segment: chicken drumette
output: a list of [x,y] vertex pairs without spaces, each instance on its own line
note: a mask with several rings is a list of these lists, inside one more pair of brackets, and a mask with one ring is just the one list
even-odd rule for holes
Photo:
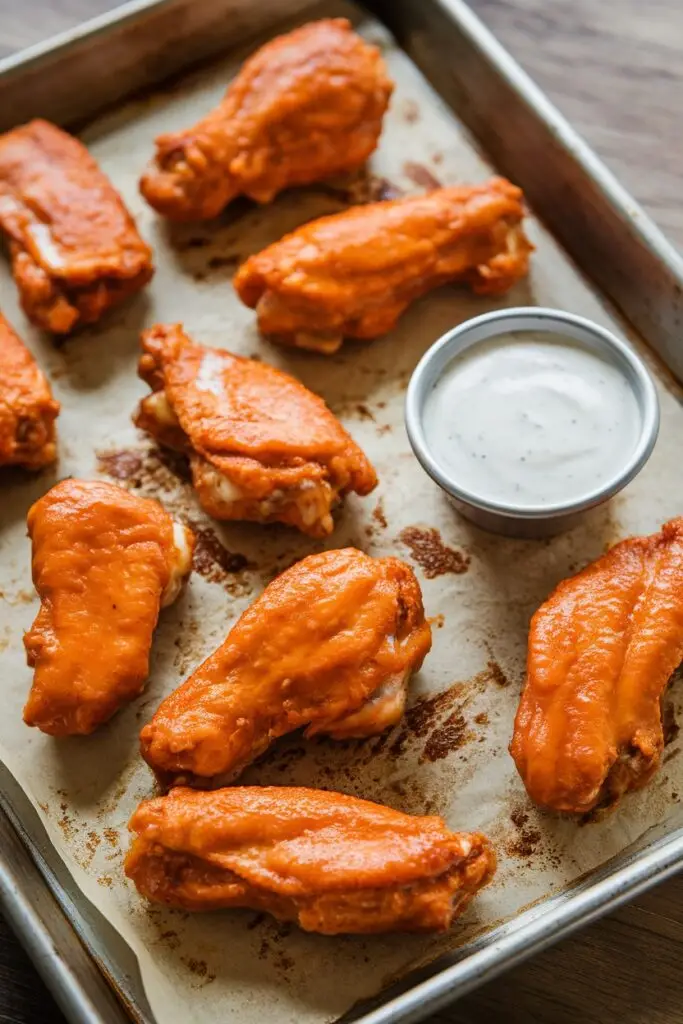
[[672,674],[683,660],[683,517],[667,523],[657,535],[627,539],[572,578],[562,582],[531,619],[526,683],[516,718],[511,753],[530,796],[540,807],[578,815],[615,804],[624,792],[644,786],[658,767],[664,743],[661,699]]
[[328,353],[336,352],[345,337],[368,340],[388,332],[414,299],[447,282],[465,282],[478,294],[501,294],[527,274],[531,246],[522,229],[523,208],[521,191],[501,177],[478,186],[441,188],[427,194],[363,206],[310,222],[250,258],[239,268],[233,283],[243,303],[256,310],[260,329],[281,343]]
[[0,228],[8,238],[13,272],[25,313],[33,323],[55,334],[66,334],[79,325],[97,321],[103,313],[143,287],[153,275],[151,251],[140,237],[132,218],[110,182],[80,141],[48,122],[36,120],[0,136]]
[[35,669],[32,689],[24,710],[24,722],[56,736],[90,733],[141,692],[148,674],[150,647],[160,608],[172,603],[190,571],[194,539],[188,528],[175,523],[156,501],[139,498],[112,484],[68,479],[56,485],[29,509],[28,527],[33,547],[33,580],[41,601],[40,611],[24,639],[29,665]]
[[139,373],[154,391],[140,403],[134,422],[159,442],[189,455],[193,482],[203,508],[216,519],[286,523],[316,537],[328,535],[333,529],[332,509],[346,493],[368,494],[376,485],[376,475],[367,458],[323,402],[293,377],[267,364],[194,343],[178,325],[158,325],[143,334]]
[[326,934],[446,930],[494,874],[497,859],[487,839],[479,833],[451,833],[439,817],[418,817],[339,793],[300,788],[244,787],[206,793],[176,787],[168,796],[142,802],[130,821],[130,828],[136,835],[125,862],[126,873],[146,899],[193,911],[246,907],[268,912],[280,920],[294,921],[304,930]]
[[0,466],[19,465],[29,469],[40,469],[56,459],[55,423],[60,407],[53,397],[48,381],[29,351],[0,313]]
[[190,129],[158,137],[156,158],[141,179],[140,188],[148,202],[163,215],[178,220],[214,218],[231,200],[242,194],[264,204],[285,188],[309,183],[360,167],[375,149],[392,89],[379,49],[358,38],[347,19],[328,19],[308,24],[263,46],[245,63],[219,107]]
[[163,782],[187,781],[198,785],[229,781],[264,751],[275,738],[305,726],[307,736],[324,733],[338,739],[374,735],[395,724],[402,715],[409,675],[419,668],[431,645],[430,627],[425,621],[420,588],[411,569],[395,558],[374,559],[350,547],[309,556],[277,577],[234,625],[224,643],[176,691],[166,698],[141,734],[141,753]]

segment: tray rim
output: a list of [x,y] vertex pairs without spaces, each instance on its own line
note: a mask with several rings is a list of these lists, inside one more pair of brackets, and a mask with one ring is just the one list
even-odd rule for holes
[[[392,988],[346,1012],[340,1020],[363,1024],[394,1024],[419,1020],[595,920],[683,869],[683,825],[658,839],[649,849],[622,852],[574,885],[546,899],[453,952],[458,961],[439,969],[437,960],[428,965],[429,976],[410,986],[410,972],[400,984],[407,989],[392,996]],[[421,0],[425,5],[442,11],[454,22],[486,61],[530,108],[597,187],[603,197],[630,226],[632,234],[670,274],[683,294],[683,257],[655,223],[464,0]],[[82,45],[125,26],[135,26],[147,17],[178,7],[188,7],[193,0],[128,0],[124,4],[0,60],[0,84],[29,70],[38,71]],[[101,961],[60,897],[60,883],[36,846],[7,794],[0,792],[0,810],[56,902],[56,910],[72,927],[100,978],[104,978]],[[28,949],[51,932],[48,920],[27,911],[4,854],[0,849],[0,905]],[[87,997],[65,962],[57,956],[46,971],[37,966],[64,1011],[74,1024],[95,1024]],[[359,0],[385,23],[384,9],[391,0]],[[116,987],[116,979],[107,975],[107,983]],[[5,769],[0,761],[0,789]],[[365,1012],[361,1007],[381,1002]],[[118,992],[123,1004],[130,1002]],[[404,7],[415,0],[403,0]],[[54,856],[63,863],[55,848]]]
[[[75,1024],[122,1024],[125,1019],[145,1024],[111,976],[102,958],[98,958],[77,913],[68,914],[69,898],[58,877],[24,823],[18,807],[25,801],[30,819],[32,808],[4,764],[0,761],[0,834],[3,840],[0,856],[0,909],[63,1013]],[[64,873],[68,873],[68,869],[50,843],[45,832],[45,840]],[[18,801],[10,796],[14,789],[19,795]]]
[[128,0],[120,5],[93,17],[75,26],[52,35],[46,39],[30,45],[0,59],[0,79],[16,72],[22,72],[34,65],[50,59],[83,41],[91,40],[101,34],[120,27],[129,21],[134,21],[144,15],[171,4],[173,0]]

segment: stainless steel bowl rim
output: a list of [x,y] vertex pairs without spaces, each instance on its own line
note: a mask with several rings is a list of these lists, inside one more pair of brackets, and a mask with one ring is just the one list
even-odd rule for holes
[[[644,363],[634,349],[609,330],[583,316],[562,310],[540,307],[516,307],[487,313],[468,320],[446,332],[424,354],[412,374],[407,391],[405,409],[406,430],[414,453],[428,475],[447,493],[461,502],[481,510],[516,519],[542,519],[566,516],[589,509],[611,498],[635,477],[650,457],[658,436],[660,416],[656,388]],[[611,478],[598,488],[573,501],[548,505],[531,505],[517,506],[484,498],[458,485],[432,456],[423,428],[423,414],[427,396],[444,368],[461,351],[502,334],[526,329],[571,336],[604,352],[609,350],[613,359],[628,376],[640,408],[642,420],[640,437],[630,457]]]

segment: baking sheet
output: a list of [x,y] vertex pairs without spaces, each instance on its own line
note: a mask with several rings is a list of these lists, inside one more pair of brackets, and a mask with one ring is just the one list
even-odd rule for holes
[[[33,348],[61,400],[59,466],[37,478],[13,475],[3,480],[1,577],[5,713],[0,721],[0,754],[30,797],[81,889],[119,930],[138,955],[148,998],[159,1021],[258,1020],[266,1014],[282,1021],[328,1021],[402,973],[470,939],[607,860],[664,818],[676,822],[683,775],[675,741],[667,748],[667,762],[649,789],[625,801],[619,815],[586,828],[544,817],[529,806],[506,750],[523,672],[528,618],[555,583],[625,534],[651,531],[683,505],[677,452],[683,414],[672,386],[661,383],[662,429],[650,465],[624,493],[567,536],[544,542],[511,541],[483,534],[459,519],[411,455],[402,422],[404,388],[423,350],[444,330],[470,316],[501,305],[536,304],[568,308],[619,330],[619,325],[537,223],[528,230],[537,248],[531,278],[498,303],[446,288],[415,305],[392,334],[369,345],[350,345],[331,359],[277,349],[258,338],[252,312],[239,305],[229,279],[239,260],[309,218],[340,209],[353,197],[484,178],[491,170],[451,114],[377,23],[360,16],[362,33],[382,43],[397,88],[370,178],[286,194],[265,210],[238,202],[213,224],[171,228],[157,219],[137,195],[137,178],[158,133],[190,123],[217,101],[236,66],[230,59],[95,123],[82,136],[138,218],[141,231],[155,248],[158,271],[148,292],[95,328],[56,348],[24,323],[6,267],[0,275],[0,306]],[[441,812],[453,828],[482,829],[495,841],[501,861],[497,878],[447,937],[326,938],[311,936],[245,911],[194,916],[143,905],[120,872],[129,814],[152,787],[152,777],[137,755],[137,733],[159,702],[222,640],[233,621],[278,571],[321,545],[281,528],[213,524],[204,517],[173,462],[151,449],[127,418],[146,388],[135,376],[139,329],[157,320],[177,320],[200,341],[258,357],[287,369],[324,396],[374,462],[382,482],[373,496],[349,501],[328,547],[354,544],[375,555],[398,554],[415,564],[434,629],[434,648],[412,686],[412,704],[402,725],[378,741],[341,744],[287,739],[241,779],[246,783],[318,785],[364,796],[412,812]],[[30,681],[20,637],[36,613],[24,520],[29,504],[65,475],[93,476],[102,470],[142,494],[153,495],[200,531],[196,571],[181,602],[164,612],[154,644],[151,681],[144,696],[91,738],[55,741],[21,725],[21,710]]]

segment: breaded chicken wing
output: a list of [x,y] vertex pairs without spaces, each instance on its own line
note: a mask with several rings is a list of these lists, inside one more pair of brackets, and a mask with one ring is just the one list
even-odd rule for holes
[[46,121],[36,120],[0,136],[0,228],[8,238],[12,269],[26,315],[36,325],[54,334],[64,334],[81,325],[96,322],[106,310],[143,288],[153,274],[151,251],[139,236],[133,220],[115,189],[85,148],[78,140]]
[[53,399],[48,381],[29,351],[4,317],[0,313],[0,466],[19,465],[29,469],[40,469],[56,460],[55,422],[60,409],[59,403]]
[[522,229],[523,208],[521,191],[503,178],[495,178],[481,185],[443,188],[425,194],[358,207],[308,223],[246,260],[234,277],[234,286],[243,303],[257,311],[259,329],[280,343],[333,354],[347,337],[368,340],[388,332],[415,299],[448,282],[465,282],[478,294],[497,294],[506,291],[527,274],[531,246]]
[[142,401],[133,420],[160,443],[189,454],[193,482],[203,508],[216,519],[287,523],[316,538],[333,532],[332,508],[350,491],[366,496],[377,484],[376,474],[367,458],[323,402],[296,379],[269,365],[194,343],[178,325],[158,325],[143,334],[139,374],[153,388],[153,393]]
[[166,698],[141,734],[141,753],[163,781],[204,783],[231,780],[266,749],[275,738],[305,726],[307,737],[323,733],[338,739],[374,735],[395,724],[402,715],[407,684],[411,673],[418,670],[431,645],[431,629],[425,620],[420,589],[412,570],[396,558],[374,559],[352,548],[310,555],[277,577],[235,623],[224,643],[178,689]]
[[29,509],[28,526],[33,546],[33,580],[42,603],[36,619],[24,638],[28,664],[35,669],[32,689],[24,710],[24,722],[53,736],[88,734],[141,692],[148,674],[150,648],[160,609],[175,600],[191,567],[194,537],[188,529],[175,522],[156,501],[139,498],[110,483],[67,479],[56,485]]
[[156,140],[157,156],[140,181],[141,193],[156,210],[174,220],[208,219],[214,217],[239,194],[265,204],[286,187],[303,185],[360,167],[375,149],[392,89],[379,49],[360,40],[346,19],[325,19],[301,27],[266,44],[246,62],[219,106],[189,130],[163,135]]
[[624,540],[575,576],[562,582],[532,618],[528,656],[527,679],[516,718],[511,753],[530,796],[539,806],[578,815],[615,804],[626,791],[642,787],[658,768],[664,743],[660,701],[672,674],[683,659],[683,517],[665,524],[660,534]]
[[339,793],[302,788],[241,787],[206,793],[177,787],[167,796],[142,802],[128,826],[136,834],[125,862],[125,871],[146,899],[193,911],[246,907],[268,912],[280,920],[295,921],[303,930],[325,934],[447,930],[494,873],[497,859],[487,838],[479,833],[451,833],[440,817],[418,817]]

